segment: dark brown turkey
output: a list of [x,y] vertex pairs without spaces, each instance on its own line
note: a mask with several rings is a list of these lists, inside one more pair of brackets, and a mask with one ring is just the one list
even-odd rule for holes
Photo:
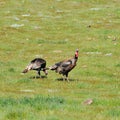
[[46,61],[44,59],[40,58],[35,58],[35,59],[31,61],[28,65],[23,71],[22,73],[26,73],[31,70],[36,70],[38,73],[39,77],[41,77],[40,72],[41,71],[43,71],[45,74],[46,76],[48,74],[46,68]]
[[76,63],[78,59],[78,48],[75,52],[75,54],[73,58],[66,60],[56,63],[48,68],[51,70],[54,70],[58,73],[64,75],[62,76],[66,76],[65,79],[62,80],[67,80],[69,82],[68,78],[68,74],[76,65]]

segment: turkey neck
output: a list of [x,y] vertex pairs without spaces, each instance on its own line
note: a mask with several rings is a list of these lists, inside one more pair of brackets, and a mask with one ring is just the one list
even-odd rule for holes
[[78,59],[78,55],[75,54],[74,58],[77,62]]
[[76,64],[76,63],[78,59],[78,57],[73,57],[73,59],[71,59],[73,65]]

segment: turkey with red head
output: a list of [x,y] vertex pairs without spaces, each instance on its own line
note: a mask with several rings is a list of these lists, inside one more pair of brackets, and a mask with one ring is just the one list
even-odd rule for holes
[[37,71],[39,76],[42,77],[40,75],[40,71],[43,71],[45,74],[46,76],[48,74],[46,68],[46,60],[45,60],[41,58],[37,58],[33,59],[23,71],[22,73],[26,73],[31,70],[36,70]]
[[76,65],[76,63],[78,59],[78,48],[75,52],[75,54],[73,58],[67,60],[61,61],[57,63],[56,63],[48,68],[51,70],[54,70],[58,73],[64,75],[62,76],[66,76],[65,79],[66,80],[69,82],[68,78],[68,74]]

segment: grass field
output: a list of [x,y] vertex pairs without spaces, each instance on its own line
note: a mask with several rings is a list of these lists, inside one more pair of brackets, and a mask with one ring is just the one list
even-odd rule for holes
[[[120,0],[20,0],[0,0],[0,120],[119,120],[120,118],[120,4]],[[55,63],[73,56],[77,47],[79,50],[79,59],[76,68],[70,72],[69,76],[70,82],[60,81],[61,75],[57,74],[52,71],[48,71],[49,73],[47,78],[33,79],[37,72],[31,71],[24,75],[20,74],[30,61],[36,57],[41,57],[47,60],[47,67]],[[89,105],[85,105],[84,102],[88,99],[92,99],[93,103]]]

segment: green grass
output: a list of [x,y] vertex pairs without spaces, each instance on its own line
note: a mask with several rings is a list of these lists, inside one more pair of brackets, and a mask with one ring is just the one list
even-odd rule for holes
[[[119,33],[120,29],[120,13],[119,0],[21,0],[23,1],[15,0],[0,0],[0,72],[0,120],[97,120],[120,120],[120,81],[120,37]],[[59,61],[72,57],[77,47],[79,50],[79,59],[76,68],[69,73],[70,83],[58,80],[62,76],[48,70],[49,73],[47,78],[33,79],[37,72],[31,71],[24,75],[20,74],[30,61],[36,57],[41,57],[47,60],[47,67]],[[83,105],[84,101],[90,98],[94,100],[91,105]]]

